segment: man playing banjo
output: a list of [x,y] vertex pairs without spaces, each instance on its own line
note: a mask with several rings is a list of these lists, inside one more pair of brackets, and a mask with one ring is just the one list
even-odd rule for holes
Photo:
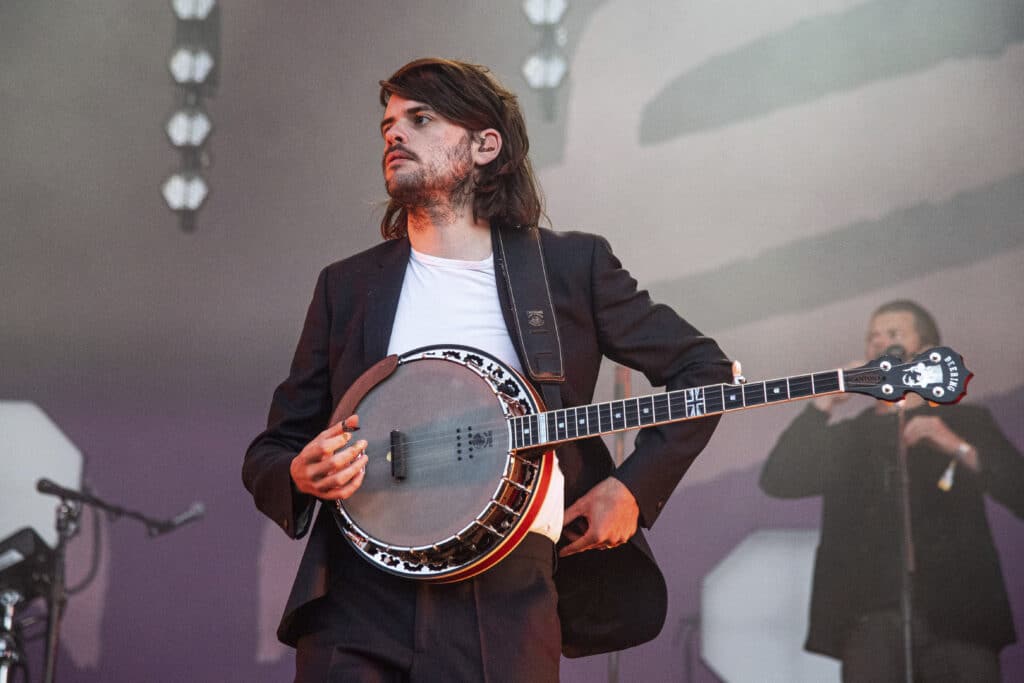
[[[267,428],[247,450],[242,476],[258,507],[294,539],[311,533],[279,630],[279,639],[297,648],[296,681],[558,680],[559,655],[589,655],[636,645],[658,635],[666,613],[666,586],[638,526],[651,527],[677,483],[710,438],[717,417],[643,428],[638,434],[634,453],[616,470],[600,437],[563,442],[543,467],[514,454],[508,459],[527,479],[486,485],[525,493],[514,503],[500,496],[490,506],[511,512],[498,531],[484,518],[479,538],[454,533],[455,556],[472,555],[489,533],[502,536],[492,553],[446,581],[422,581],[411,575],[434,562],[392,553],[387,538],[364,543],[384,559],[376,565],[361,555],[359,526],[347,536],[338,528],[370,493],[375,477],[404,491],[419,485],[412,433],[373,423],[373,413],[345,414],[343,397],[369,389],[357,380],[385,359],[448,343],[467,367],[491,363],[493,377],[508,378],[514,369],[525,378],[520,388],[557,409],[590,403],[602,356],[642,372],[653,385],[676,389],[728,381],[730,364],[718,346],[664,306],[653,304],[598,236],[537,228],[543,206],[528,156],[528,138],[518,102],[481,66],[439,59],[421,59],[406,65],[381,84],[383,173],[390,201],[381,224],[383,243],[327,267],[320,273],[289,375],[274,393]],[[482,457],[483,444],[507,438],[501,429],[479,434],[457,428],[451,461]],[[423,518],[441,517],[462,488],[442,479],[423,495]],[[448,404],[455,392],[438,385],[403,412],[428,412]],[[513,430],[509,453],[546,427],[523,416]],[[371,426],[390,432],[390,446],[369,447]],[[405,515],[413,527],[420,514]]]

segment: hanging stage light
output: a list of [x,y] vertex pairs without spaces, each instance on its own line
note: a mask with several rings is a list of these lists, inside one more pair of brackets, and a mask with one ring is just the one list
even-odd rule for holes
[[559,23],[567,8],[568,4],[567,0],[524,0],[523,5],[523,10],[531,24],[535,26],[555,25]]
[[563,81],[568,71],[568,60],[559,49],[567,43],[566,29],[560,25],[568,6],[567,0],[523,0],[522,9],[530,23],[541,31],[539,49],[527,57],[522,67],[522,74],[530,87],[540,92],[545,119],[554,120],[556,100],[555,91]]
[[176,83],[198,95],[207,96],[213,95],[219,80],[220,44],[220,9],[215,0],[173,0],[171,4],[176,18],[174,45],[169,63],[171,73]]
[[209,15],[216,4],[215,0],[172,0],[172,7],[177,18],[181,20],[205,20]]
[[175,81],[179,84],[185,86],[192,84],[198,85],[204,83],[216,64],[211,54],[203,48],[179,47],[170,58],[169,64],[170,70]]
[[215,0],[170,0],[176,18],[175,43],[168,64],[178,95],[178,108],[165,123],[165,131],[171,144],[181,152],[181,166],[162,186],[162,195],[168,206],[179,214],[182,228],[187,231],[194,230],[196,212],[204,202],[209,192],[209,187],[200,172],[209,165],[209,155],[204,151],[214,124],[201,106],[203,98],[214,96],[219,83],[220,59],[220,10]]
[[171,143],[176,147],[200,147],[204,142],[212,129],[212,124],[208,116],[200,108],[186,108],[177,111],[170,117],[165,128]]
[[206,182],[197,172],[180,172],[172,175],[164,184],[162,189],[165,200],[170,208],[176,211],[195,211],[201,206],[209,191]]
[[564,56],[552,50],[535,53],[529,56],[523,66],[523,75],[530,87],[540,90],[557,88],[560,84],[568,71],[568,63]]

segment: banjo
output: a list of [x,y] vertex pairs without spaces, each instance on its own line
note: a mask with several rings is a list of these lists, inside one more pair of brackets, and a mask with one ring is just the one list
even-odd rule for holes
[[333,512],[342,534],[358,554],[382,570],[406,578],[443,583],[463,580],[484,572],[511,553],[528,532],[548,489],[555,463],[553,446],[570,441],[745,409],[846,392],[862,393],[884,401],[897,401],[910,391],[937,405],[959,402],[971,376],[959,354],[946,346],[927,350],[907,363],[888,355],[861,366],[749,383],[738,375],[733,384],[715,384],[557,410],[546,410],[537,392],[519,373],[492,356],[467,346],[446,345],[425,347],[383,359],[360,377],[340,401],[330,420],[331,425],[358,413],[369,456],[361,488],[347,500],[336,502]]

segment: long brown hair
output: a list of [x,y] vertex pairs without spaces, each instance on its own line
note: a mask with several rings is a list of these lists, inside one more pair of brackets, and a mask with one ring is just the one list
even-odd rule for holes
[[[474,220],[491,220],[512,226],[535,226],[543,212],[541,192],[528,157],[529,142],[524,118],[515,95],[500,84],[485,66],[437,58],[422,58],[406,64],[385,81],[380,81],[380,102],[385,108],[392,94],[427,104],[447,119],[471,132],[494,128],[501,134],[503,144],[498,157],[478,169],[472,206]],[[386,239],[396,239],[407,235],[407,211],[392,199],[388,204],[381,223],[381,234]]]

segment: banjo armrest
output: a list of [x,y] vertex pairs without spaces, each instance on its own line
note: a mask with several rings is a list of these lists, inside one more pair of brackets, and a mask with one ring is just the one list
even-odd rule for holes
[[384,358],[372,366],[357,379],[345,393],[333,411],[328,426],[332,425],[351,416],[355,408],[371,389],[394,373],[399,361],[398,355],[394,354]]

